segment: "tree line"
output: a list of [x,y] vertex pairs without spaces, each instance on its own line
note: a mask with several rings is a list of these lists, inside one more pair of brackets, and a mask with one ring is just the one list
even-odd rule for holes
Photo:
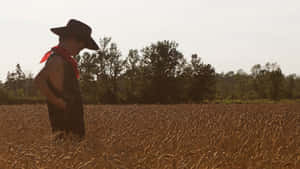
[[[277,63],[267,63],[263,65],[258,64],[253,66],[250,73],[247,73],[241,69],[236,72],[232,71],[225,73],[216,73],[215,68],[211,65],[203,62],[201,58],[196,54],[192,55],[189,62],[178,49],[178,43],[174,41],[158,41],[147,46],[140,50],[134,49],[129,50],[128,55],[124,56],[120,51],[116,43],[113,43],[111,38],[105,37],[100,39],[100,49],[95,52],[85,52],[74,57],[78,62],[80,73],[80,83],[83,99],[85,103],[96,104],[163,104],[189,103],[197,103],[228,99],[248,100],[265,99],[275,100],[286,99],[300,99],[300,78],[293,74],[285,76]],[[0,103],[4,104],[27,103],[45,103],[44,99],[34,86],[32,74],[25,75],[18,63],[14,71],[8,72],[6,81],[0,84]]]

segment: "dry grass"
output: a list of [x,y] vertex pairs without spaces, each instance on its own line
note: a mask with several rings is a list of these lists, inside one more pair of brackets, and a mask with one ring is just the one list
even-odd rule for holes
[[82,169],[88,168],[125,169],[147,169],[154,168],[161,169],[168,168],[173,169],[177,168],[184,169],[192,168],[199,169],[206,168],[214,169],[218,168],[227,169],[284,169],[300,169],[300,104],[250,104],[246,105],[183,105],[161,106],[157,105],[141,106],[85,106],[87,136],[85,141],[77,145],[69,141],[56,145],[51,142],[50,135],[51,135],[46,105],[33,106],[29,105],[19,106],[0,106],[0,169],[16,168],[41,169],[69,168]]

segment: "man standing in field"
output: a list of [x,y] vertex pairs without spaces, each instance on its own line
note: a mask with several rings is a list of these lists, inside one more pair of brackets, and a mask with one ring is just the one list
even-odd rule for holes
[[87,25],[77,20],[71,19],[66,26],[51,29],[52,32],[59,36],[59,44],[46,53],[41,62],[47,61],[44,67],[35,78],[35,84],[40,90],[42,94],[46,96],[50,122],[52,128],[52,132],[56,135],[56,139],[62,139],[67,133],[67,135],[71,134],[81,139],[83,139],[85,135],[84,114],[81,94],[78,81],[79,73],[77,66],[77,62],[71,57],[78,54],[82,49],[86,48],[94,50],[98,50],[99,48],[95,41],[91,37],[91,28]]

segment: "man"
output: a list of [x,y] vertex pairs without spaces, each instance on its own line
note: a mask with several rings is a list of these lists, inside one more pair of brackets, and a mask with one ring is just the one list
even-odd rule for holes
[[85,135],[84,117],[82,101],[79,84],[78,82],[79,72],[77,66],[77,62],[71,57],[78,54],[82,49],[86,48],[94,50],[98,50],[99,48],[95,41],[91,37],[91,28],[87,25],[77,20],[71,19],[66,26],[51,29],[52,32],[59,36],[59,45],[54,47],[42,57],[41,63],[47,61],[44,67],[35,78],[35,84],[40,90],[42,94],[46,96],[50,122],[53,134],[58,133],[56,139],[60,139],[70,134],[79,138],[83,139]]

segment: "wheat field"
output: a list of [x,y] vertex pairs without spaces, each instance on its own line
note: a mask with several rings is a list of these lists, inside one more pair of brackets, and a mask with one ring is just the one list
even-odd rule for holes
[[109,105],[85,106],[86,138],[82,143],[76,143],[71,140],[55,144],[52,140],[46,105],[40,105],[0,106],[0,169],[20,168],[30,169],[115,169],[210,169],[300,169],[300,104],[235,104],[229,105],[215,104],[206,104],[200,105],[194,104],[189,105]]

